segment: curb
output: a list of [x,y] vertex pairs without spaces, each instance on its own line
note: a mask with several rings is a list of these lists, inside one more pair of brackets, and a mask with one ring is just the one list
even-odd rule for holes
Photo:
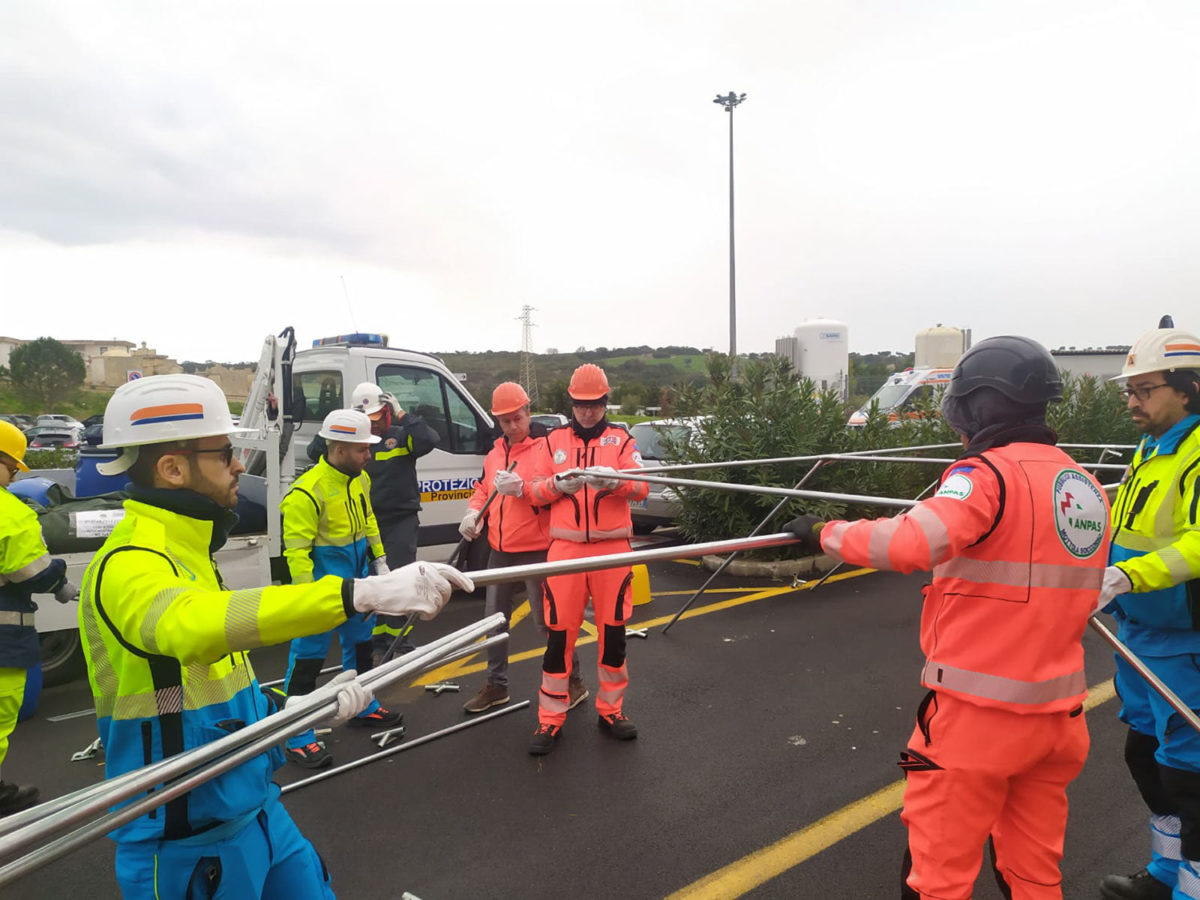
[[[766,577],[779,579],[823,574],[837,565],[837,561],[825,554],[792,559],[771,561],[755,561],[735,558],[725,569],[728,574],[745,577]],[[709,571],[717,570],[726,557],[715,555],[706,555],[701,558],[702,567]]]

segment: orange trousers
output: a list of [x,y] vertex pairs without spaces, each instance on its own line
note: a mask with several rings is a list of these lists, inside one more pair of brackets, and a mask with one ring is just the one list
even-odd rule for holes
[[[596,709],[600,715],[620,713],[628,678],[625,658],[625,624],[632,611],[631,585],[632,569],[625,567],[573,574],[548,576],[544,583],[544,615],[549,634],[544,660],[538,714],[540,723],[560,726],[565,722],[568,705],[568,685],[574,648],[590,597],[598,638],[598,689],[596,695]],[[627,539],[587,543],[553,540],[547,554],[547,562],[630,551]]]
[[901,818],[908,830],[912,867],[907,879],[908,895],[926,900],[969,900],[980,869],[985,841],[991,834],[996,855],[996,866],[1015,900],[1062,900],[1060,868],[1067,817],[1066,787],[1084,767],[1090,738],[1081,708],[1071,713],[1022,714],[1004,709],[982,707],[943,693],[931,692],[922,707],[901,764],[908,775]]

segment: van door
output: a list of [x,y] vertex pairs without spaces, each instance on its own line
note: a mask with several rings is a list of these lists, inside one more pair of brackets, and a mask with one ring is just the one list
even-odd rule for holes
[[394,396],[405,411],[420,417],[437,432],[441,440],[436,448],[417,462],[422,508],[420,515],[420,545],[424,547],[458,543],[458,527],[483,466],[483,460],[494,439],[491,424],[464,393],[457,382],[438,371],[409,364],[380,362],[376,365],[373,375],[375,383]]

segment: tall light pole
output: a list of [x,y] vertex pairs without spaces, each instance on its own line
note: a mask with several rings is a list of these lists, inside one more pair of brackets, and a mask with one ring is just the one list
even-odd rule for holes
[[729,269],[730,317],[729,325],[731,366],[736,363],[736,290],[735,267],[734,212],[734,161],[733,116],[734,108],[746,99],[746,93],[736,94],[731,91],[725,96],[717,95],[713,102],[721,105],[729,116]]

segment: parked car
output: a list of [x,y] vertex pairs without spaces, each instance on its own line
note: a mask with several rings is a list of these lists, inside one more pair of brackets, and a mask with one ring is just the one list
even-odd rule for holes
[[[671,454],[672,448],[699,438],[698,418],[653,420],[632,425],[629,430],[636,441],[644,468],[653,469],[669,463],[673,458]],[[679,512],[679,499],[673,488],[663,485],[651,484],[648,496],[643,501],[630,501],[634,533],[647,534],[660,526],[673,524]]]
[[38,416],[35,425],[40,426],[67,427],[83,430],[84,424],[70,416],[63,414],[43,414]]
[[0,414],[0,421],[5,421],[13,425],[23,432],[34,425],[35,421],[33,417],[21,414]]
[[69,450],[77,450],[79,446],[83,428],[43,425],[38,425],[25,432],[29,449],[38,449],[59,448]]
[[90,427],[94,425],[103,425],[104,414],[94,414],[85,418],[82,424],[86,427]]
[[535,414],[531,416],[531,421],[539,423],[548,428],[553,428],[562,426],[568,424],[568,419],[565,415],[552,413],[545,414]]

